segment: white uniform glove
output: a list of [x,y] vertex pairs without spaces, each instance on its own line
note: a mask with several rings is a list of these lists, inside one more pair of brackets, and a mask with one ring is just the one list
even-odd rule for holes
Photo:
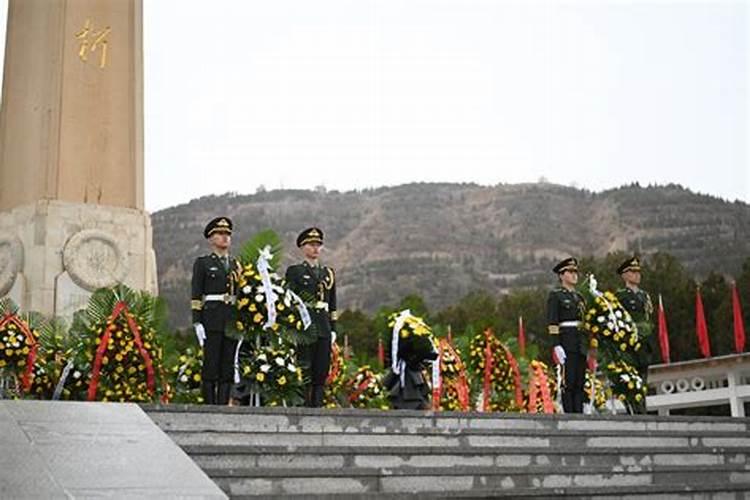
[[557,359],[557,363],[561,365],[565,363],[566,358],[566,354],[564,349],[561,345],[557,345],[555,346],[554,347],[554,354]]
[[336,333],[335,331],[331,331],[331,345],[335,344],[336,340]]
[[206,336],[205,330],[203,325],[200,323],[196,323],[192,326],[194,326],[195,334],[197,338],[200,347],[203,347],[205,342]]

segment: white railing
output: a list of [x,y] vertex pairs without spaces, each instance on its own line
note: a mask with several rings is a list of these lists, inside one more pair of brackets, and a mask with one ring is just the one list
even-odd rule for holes
[[669,415],[670,410],[682,408],[696,408],[729,404],[732,416],[745,417],[744,403],[750,400],[750,353],[744,353],[668,364],[655,365],[649,366],[649,396],[647,396],[647,407],[649,411],[656,411],[661,415]]

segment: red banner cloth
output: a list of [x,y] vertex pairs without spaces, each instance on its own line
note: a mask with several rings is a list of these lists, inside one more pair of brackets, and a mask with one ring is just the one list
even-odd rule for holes
[[514,384],[515,398],[516,404],[518,408],[523,408],[523,395],[521,385],[522,384],[521,379],[520,370],[517,362],[510,350],[507,347],[505,348],[506,358],[512,370]]
[[743,315],[739,296],[736,285],[737,284],[733,284],[732,291],[733,316],[734,330],[735,349],[738,354],[744,352],[746,340]]
[[707,327],[702,299],[699,287],[696,291],[696,304],[695,308],[696,312],[696,332],[700,353],[706,358],[711,357],[710,346]]
[[526,339],[524,325],[522,316],[519,316],[518,323],[518,338],[519,350],[521,357],[525,357],[526,343]]
[[381,338],[378,338],[377,351],[377,357],[381,368],[385,367],[385,356],[383,343]]
[[658,318],[658,337],[662,360],[666,364],[670,363],[670,348],[666,318],[661,295],[659,295]]

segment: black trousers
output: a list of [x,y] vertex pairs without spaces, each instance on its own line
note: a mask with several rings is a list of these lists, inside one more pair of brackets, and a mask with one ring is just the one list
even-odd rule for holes
[[569,352],[564,363],[564,386],[562,394],[562,398],[563,408],[565,413],[582,413],[585,394],[584,389],[586,365],[586,356],[578,352]]
[[226,337],[223,332],[209,331],[206,335],[203,350],[204,356],[202,368],[202,393],[205,404],[213,404],[226,405],[229,400],[231,388],[233,384],[234,368],[234,357],[237,344],[237,340]]
[[304,360],[309,367],[310,386],[306,395],[306,402],[307,406],[316,407],[321,407],[323,403],[324,389],[325,383],[330,369],[331,349],[331,336],[328,332],[327,335],[318,337],[315,342],[305,347],[304,352]]

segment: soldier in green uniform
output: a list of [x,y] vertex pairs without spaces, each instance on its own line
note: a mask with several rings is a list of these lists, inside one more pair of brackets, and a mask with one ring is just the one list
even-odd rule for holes
[[239,262],[229,254],[233,224],[228,217],[217,217],[209,222],[204,230],[204,236],[210,243],[212,253],[197,258],[193,266],[191,304],[193,323],[195,332],[204,354],[202,370],[202,391],[205,404],[227,405],[229,399],[234,373],[234,357],[237,341],[226,336],[226,328],[234,318],[235,289],[239,270]]
[[588,349],[588,337],[583,329],[582,324],[585,311],[585,302],[583,296],[575,290],[575,286],[578,281],[578,263],[576,259],[571,257],[560,262],[552,269],[558,276],[561,285],[549,293],[547,304],[547,315],[548,333],[552,335],[554,344],[553,359],[555,363],[563,365],[562,396],[563,408],[566,413],[582,413],[583,409],[586,360]]
[[641,348],[636,355],[635,364],[645,383],[646,382],[649,363],[654,362],[653,357],[655,350],[653,328],[651,321],[653,306],[649,294],[640,288],[641,276],[641,262],[637,256],[633,256],[622,263],[617,270],[624,282],[624,287],[616,291],[616,296],[624,308],[628,311],[638,328],[639,337],[641,342]]
[[306,405],[312,407],[322,407],[325,382],[329,371],[331,355],[331,345],[335,338],[335,323],[337,318],[336,303],[336,282],[334,270],[329,267],[320,265],[319,258],[323,240],[323,232],[319,228],[311,227],[301,232],[297,238],[297,245],[302,251],[304,258],[303,262],[289,267],[286,272],[286,280],[290,289],[299,295],[308,306],[313,324],[312,332],[317,336],[314,342],[307,346],[303,353],[304,360],[309,366],[310,386],[306,393]]

